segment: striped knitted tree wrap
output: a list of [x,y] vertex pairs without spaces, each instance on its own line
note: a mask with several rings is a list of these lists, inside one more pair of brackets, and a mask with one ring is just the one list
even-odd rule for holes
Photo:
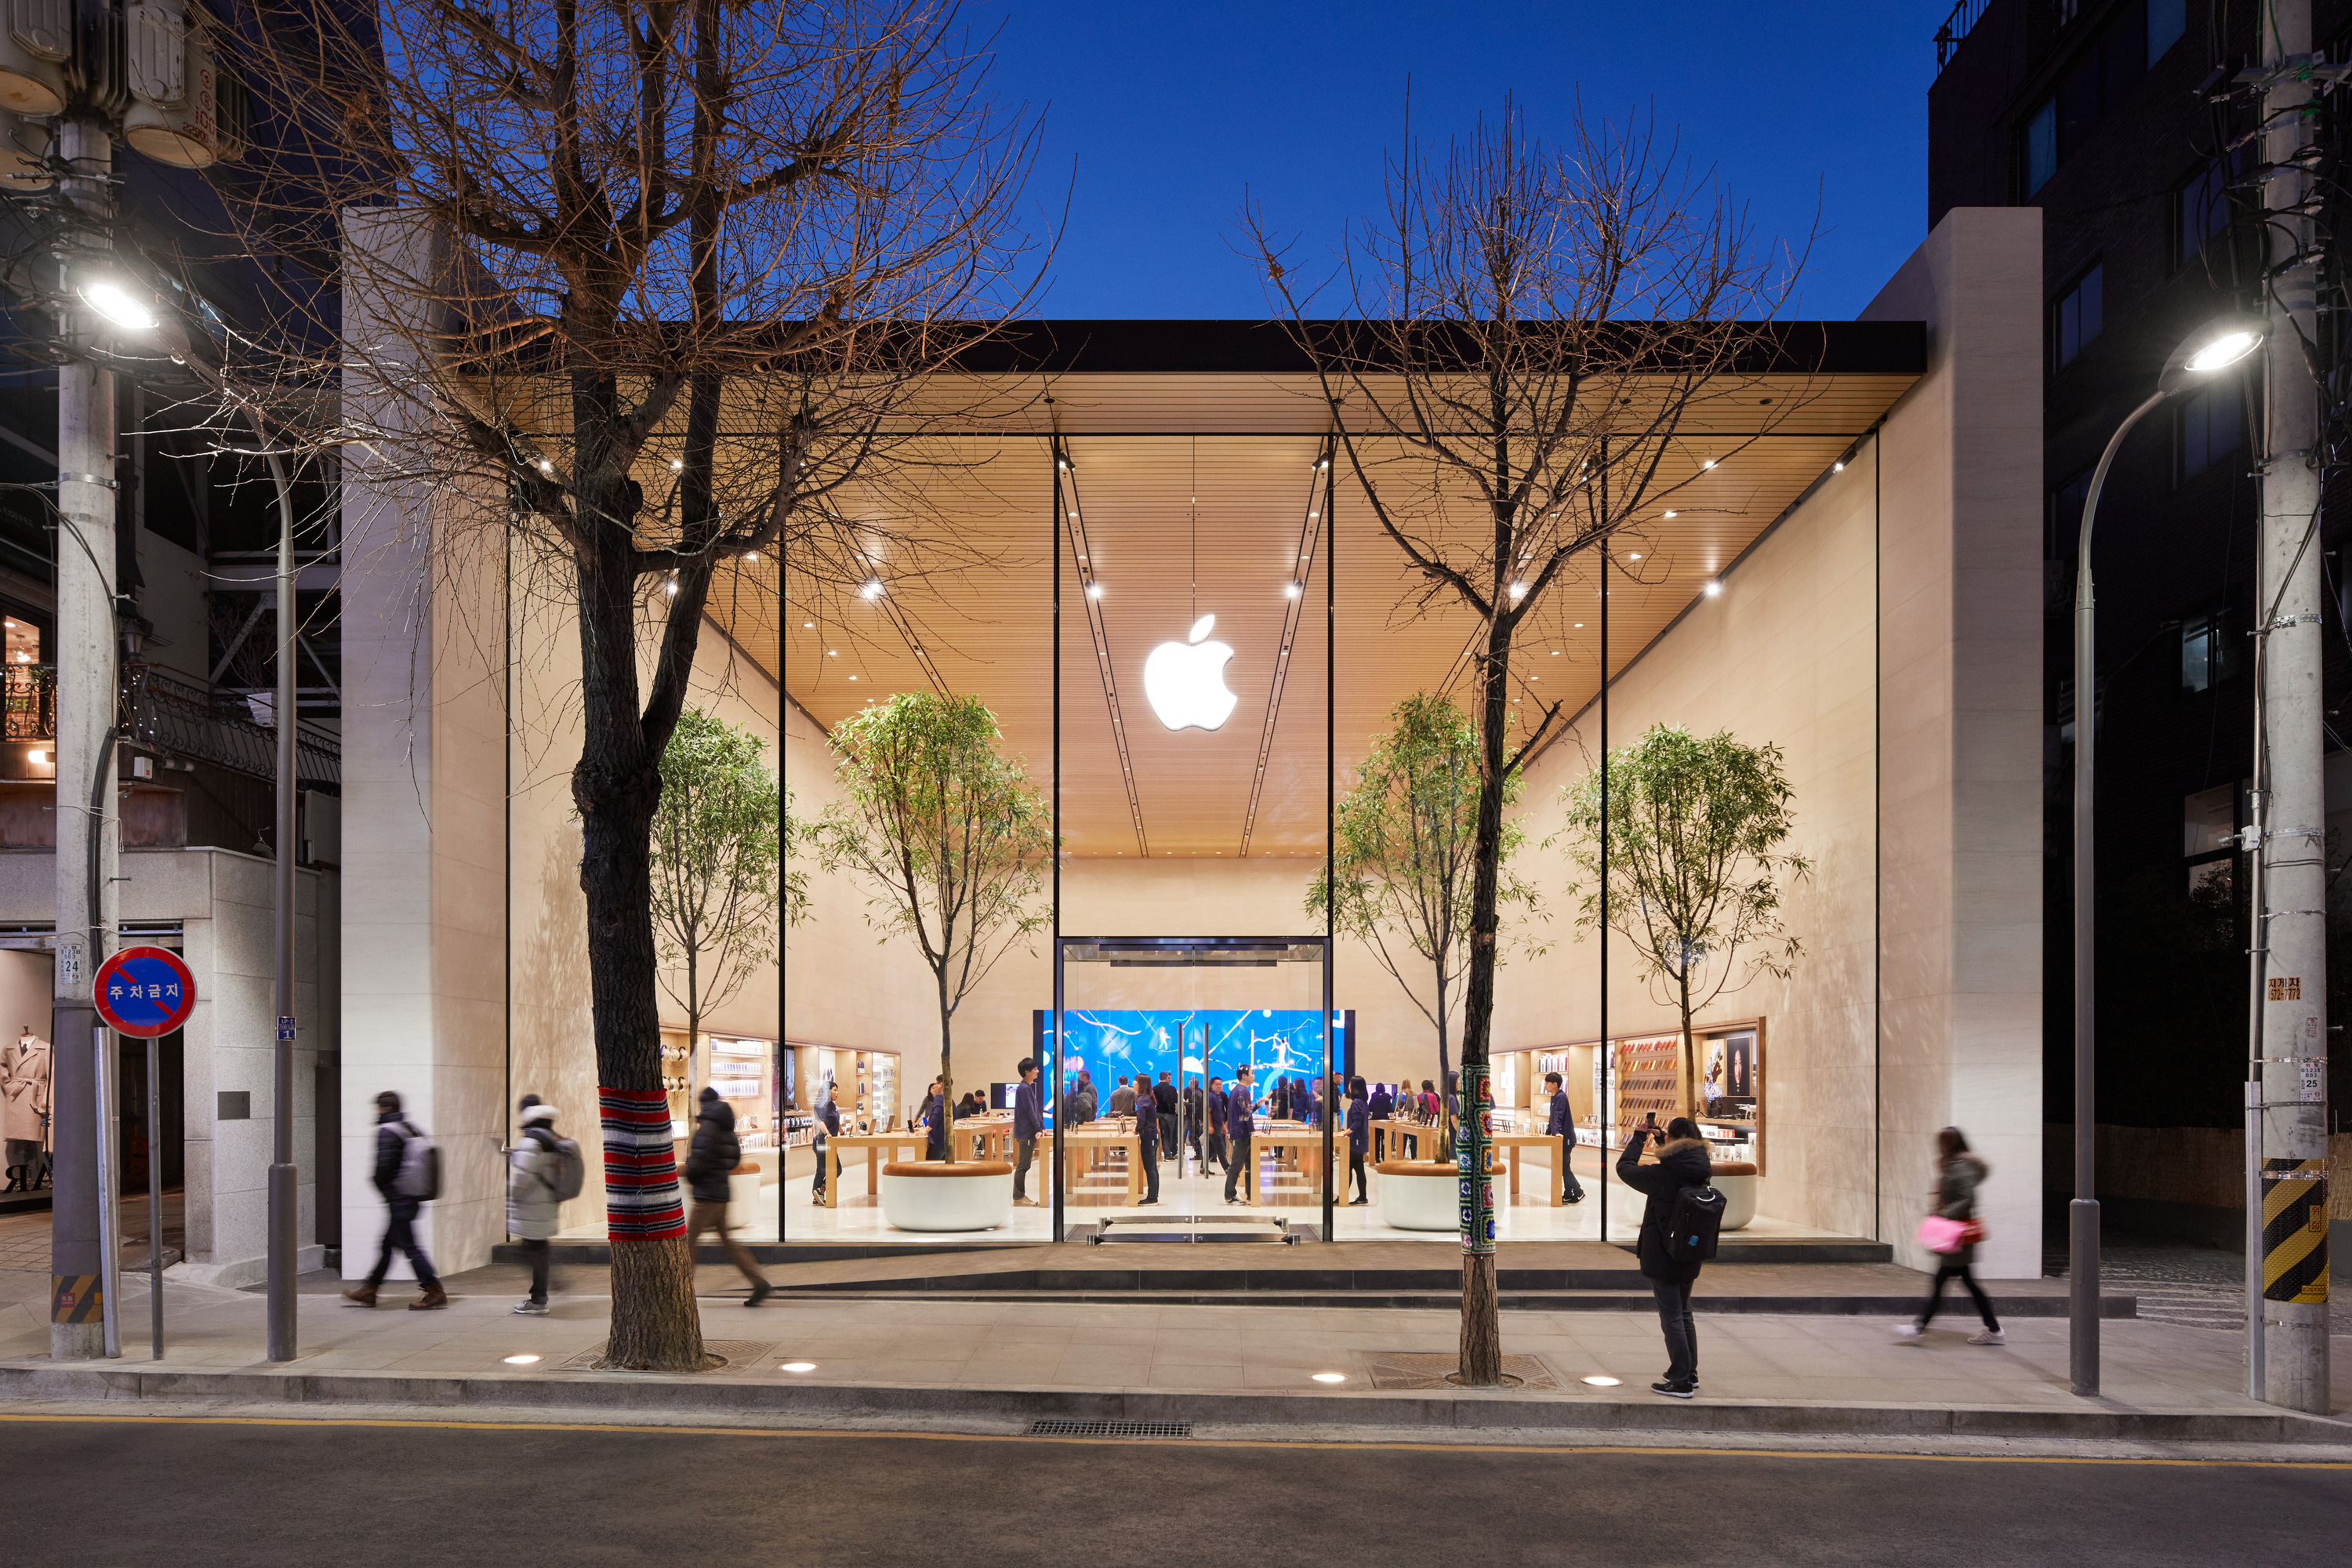
[[604,1145],[609,1237],[614,1241],[641,1241],[682,1237],[686,1233],[686,1220],[677,1173],[671,1117],[667,1095],[661,1091],[625,1091],[600,1086],[598,1091]]

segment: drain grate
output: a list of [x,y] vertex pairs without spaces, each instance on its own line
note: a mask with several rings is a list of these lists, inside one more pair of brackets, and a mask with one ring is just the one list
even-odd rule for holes
[[1034,1420],[1028,1435],[1034,1436],[1148,1437],[1191,1437],[1192,1425],[1188,1422],[1109,1421],[1086,1421],[1054,1419]]
[[[704,1341],[705,1354],[719,1358],[707,1370],[720,1371],[742,1369],[773,1354],[777,1349],[776,1342],[708,1339]],[[606,1342],[600,1342],[561,1363],[558,1370],[592,1370],[605,1352]]]

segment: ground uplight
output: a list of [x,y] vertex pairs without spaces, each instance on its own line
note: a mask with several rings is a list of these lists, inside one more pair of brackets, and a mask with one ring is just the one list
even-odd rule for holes
[[504,1364],[525,1365],[538,1363],[542,1358],[538,1354],[518,1354],[503,1358]]
[[1345,1374],[1329,1372],[1313,1373],[1313,1381],[1324,1384],[1339,1384],[1346,1381]]
[[1593,1375],[1582,1378],[1581,1382],[1588,1385],[1598,1387],[1614,1387],[1621,1385],[1621,1380],[1615,1377],[1601,1375]]
[[815,1370],[815,1363],[803,1361],[782,1363],[781,1370],[792,1373],[806,1373]]

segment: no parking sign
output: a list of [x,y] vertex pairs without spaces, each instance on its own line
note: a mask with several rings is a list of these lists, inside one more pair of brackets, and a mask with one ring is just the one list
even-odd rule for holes
[[196,1002],[196,984],[192,973],[177,954],[158,946],[135,946],[113,953],[98,971],[93,983],[93,1002],[101,1017],[117,1032],[135,1037],[152,1038],[171,1033],[185,1023]]

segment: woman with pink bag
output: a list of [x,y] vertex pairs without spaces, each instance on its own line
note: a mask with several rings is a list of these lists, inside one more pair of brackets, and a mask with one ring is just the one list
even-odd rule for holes
[[1990,1300],[1971,1272],[1975,1245],[1984,1238],[1983,1227],[1974,1217],[1976,1192],[1989,1173],[1983,1162],[1969,1151],[1966,1138],[1957,1128],[1948,1127],[1937,1133],[1938,1157],[1937,1182],[1919,1233],[1922,1243],[1939,1257],[1939,1266],[1917,1323],[1900,1325],[1895,1331],[1897,1339],[1919,1341],[1938,1310],[1946,1283],[1956,1278],[1966,1287],[1982,1320],[1984,1331],[1969,1337],[1970,1345],[2001,1345],[2006,1342]]

